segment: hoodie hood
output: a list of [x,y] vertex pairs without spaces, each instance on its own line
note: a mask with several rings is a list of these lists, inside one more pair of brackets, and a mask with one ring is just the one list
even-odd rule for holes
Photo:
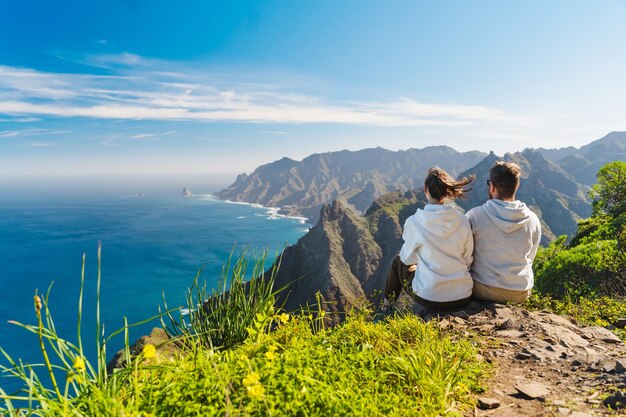
[[485,211],[493,223],[503,232],[508,234],[514,232],[524,226],[530,220],[532,212],[530,210],[524,203],[519,201],[507,202],[497,199],[490,199],[483,206]]
[[427,204],[423,210],[417,210],[416,214],[416,218],[419,224],[426,230],[440,237],[447,237],[454,233],[459,227],[462,221],[463,217],[455,207],[444,205],[439,205]]

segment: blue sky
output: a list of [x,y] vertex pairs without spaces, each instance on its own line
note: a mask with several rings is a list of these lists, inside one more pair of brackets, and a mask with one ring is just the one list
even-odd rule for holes
[[445,144],[460,150],[514,151],[529,147],[581,146],[613,130],[626,129],[626,1],[371,1],[141,1],[0,1],[0,182],[20,178],[83,178],[90,175],[126,178],[130,176],[160,174],[226,178],[284,156],[300,159],[311,153],[379,146],[396,149]]

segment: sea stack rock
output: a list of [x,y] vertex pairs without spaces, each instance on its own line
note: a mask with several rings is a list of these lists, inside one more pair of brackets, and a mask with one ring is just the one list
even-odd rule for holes
[[185,197],[189,197],[193,196],[192,192],[187,188],[185,186],[182,191],[181,196]]

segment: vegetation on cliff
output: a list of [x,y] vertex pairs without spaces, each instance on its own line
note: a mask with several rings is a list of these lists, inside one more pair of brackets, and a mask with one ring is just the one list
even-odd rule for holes
[[[592,216],[580,222],[576,234],[568,244],[566,236],[561,236],[548,246],[540,249],[533,265],[536,277],[536,296],[528,302],[531,307],[549,308],[561,314],[569,314],[584,322],[610,326],[626,315],[626,163],[618,161],[603,166],[597,173],[597,182],[592,189],[591,195],[594,199]],[[618,332],[625,339],[626,332]]]
[[601,295],[618,296],[626,296],[626,162],[613,162],[604,166],[598,171],[596,184],[593,188],[591,194],[594,198],[592,217],[579,223],[578,232],[568,244],[563,235],[546,248],[541,248],[536,259],[534,266],[537,277],[537,288],[540,292],[560,298]]

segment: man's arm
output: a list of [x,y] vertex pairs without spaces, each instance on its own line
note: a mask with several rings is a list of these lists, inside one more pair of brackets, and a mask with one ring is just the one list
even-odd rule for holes
[[468,268],[468,270],[473,261],[474,241],[473,234],[471,227],[467,232],[467,236],[466,236],[463,254],[463,258]]
[[536,225],[535,230],[533,234],[533,245],[531,249],[530,256],[531,262],[535,259],[538,249],[540,245],[542,233],[540,220],[535,216],[534,220]]
[[470,266],[474,258],[473,254],[475,249],[474,238],[477,233],[477,213],[480,207],[475,207],[467,212],[465,214],[469,221],[471,230],[471,242],[472,246],[471,259],[469,264],[466,265]]

